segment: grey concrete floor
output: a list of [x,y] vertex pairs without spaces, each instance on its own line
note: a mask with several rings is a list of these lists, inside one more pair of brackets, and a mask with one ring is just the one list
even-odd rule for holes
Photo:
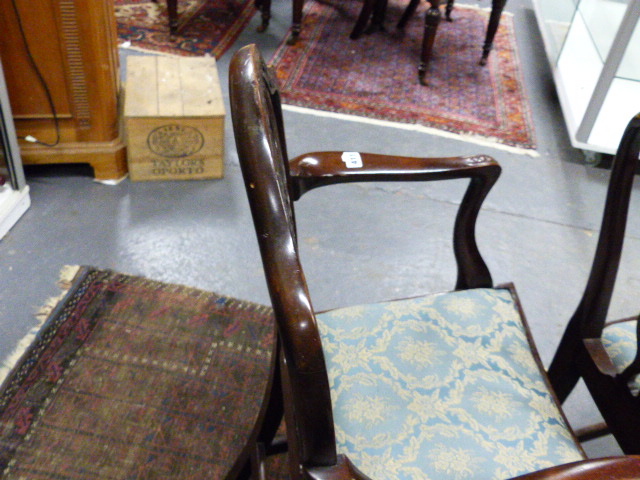
[[[268,298],[228,117],[226,124],[226,178],[214,181],[135,183],[126,180],[114,187],[96,183],[83,171],[59,166],[27,171],[33,206],[0,243],[0,358],[5,358],[35,323],[34,313],[47,297],[57,294],[55,283],[60,269],[66,264],[86,264],[193,286],[267,304]],[[486,202],[478,224],[479,243],[497,283],[515,282],[544,363],[549,364],[561,333],[584,288],[596,240],[609,171],[585,165],[583,154],[570,146],[530,0],[511,0],[506,9],[515,15],[517,40],[538,141],[538,158],[439,136],[285,111],[290,156],[313,150],[353,150],[417,156],[442,156],[484,153],[494,156],[503,166],[503,175]],[[450,248],[451,222],[465,184],[453,181],[434,184],[380,184],[331,187],[309,193],[298,203],[301,249],[316,309],[452,289],[456,273]],[[637,215],[639,198],[634,198],[626,246],[611,317],[634,315],[634,300],[640,281],[640,222]],[[290,23],[290,1],[275,0],[271,25],[265,34],[255,34],[258,15],[218,63],[227,107],[227,68],[232,52],[244,44],[256,42],[269,59]],[[573,394],[566,406],[571,423],[578,428],[600,418],[582,388]],[[598,456],[619,452],[614,442],[607,438],[587,444],[589,455]]]

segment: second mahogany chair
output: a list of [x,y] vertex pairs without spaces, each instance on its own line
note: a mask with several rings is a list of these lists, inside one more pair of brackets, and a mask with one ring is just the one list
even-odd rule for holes
[[640,115],[636,115],[630,122],[624,134],[617,154],[612,166],[611,179],[607,195],[599,239],[590,275],[581,301],[567,328],[559,348],[549,369],[549,376],[560,401],[564,401],[580,379],[584,380],[606,423],[602,428],[584,432],[586,438],[602,433],[612,433],[625,453],[640,454],[640,354],[637,316],[607,323],[607,317],[621,256],[634,177],[640,158]]
[[[588,461],[556,401],[537,354],[513,285],[495,286],[476,245],[474,230],[481,204],[500,174],[500,166],[488,156],[418,158],[350,152],[316,152],[288,160],[278,88],[254,44],[238,51],[230,63],[230,99],[235,139],[278,330],[277,357],[256,429],[230,477],[265,479],[264,457],[275,449],[272,439],[285,411],[290,479],[345,480],[473,479],[502,478],[543,479],[640,478],[640,460],[634,456]],[[342,183],[380,181],[438,181],[453,179],[470,180],[455,220],[453,246],[458,267],[457,284],[453,292],[372,304],[348,306],[322,313],[315,312],[299,254],[294,202],[310,189]]]

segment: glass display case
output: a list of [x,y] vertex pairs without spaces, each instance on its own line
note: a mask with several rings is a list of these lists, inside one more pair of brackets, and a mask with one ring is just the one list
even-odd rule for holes
[[640,112],[640,0],[533,0],[536,15],[560,100],[565,120],[573,146],[588,151],[606,153],[615,153],[624,129],[631,117]]
[[0,238],[2,238],[19,219],[30,206],[29,190],[26,183],[19,151],[4,75],[1,62],[0,64]]

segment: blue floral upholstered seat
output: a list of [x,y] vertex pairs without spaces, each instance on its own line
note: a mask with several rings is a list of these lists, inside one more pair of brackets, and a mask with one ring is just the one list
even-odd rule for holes
[[378,480],[453,478],[505,478],[584,458],[553,398],[531,351],[525,328],[511,292],[507,289],[475,289],[418,298],[333,310],[317,316],[330,381],[338,450],[346,455],[367,475]]

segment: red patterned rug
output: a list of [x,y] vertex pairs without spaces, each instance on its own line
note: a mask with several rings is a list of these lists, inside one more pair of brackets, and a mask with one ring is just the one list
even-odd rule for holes
[[[91,268],[82,268],[72,281],[68,292],[52,311],[36,338],[2,384],[0,391],[0,479],[171,479],[182,480],[223,479],[251,431],[264,391],[273,337],[273,322],[270,308],[198,290]],[[282,457],[274,465],[273,477],[279,478],[284,463]]]
[[299,41],[293,47],[282,43],[271,61],[275,68],[285,103],[289,105],[414,125],[492,141],[519,148],[535,149],[534,131],[520,69],[511,14],[503,14],[500,26],[488,64],[484,68],[478,65],[489,12],[473,8],[455,7],[453,14],[454,21],[440,23],[427,76],[428,86],[418,85],[417,68],[423,31],[425,2],[409,23],[403,34],[394,27],[407,3],[390,0],[386,18],[386,31],[365,35],[355,41],[348,38],[360,8],[359,2],[340,2],[336,0],[309,1],[305,8],[302,31]]
[[169,39],[168,15],[165,0],[161,0],[157,3],[145,0],[115,0],[115,6],[118,36],[121,43],[129,42],[133,48],[186,56],[201,56],[207,54],[218,58],[227,50],[250,20],[255,12],[254,0],[178,0],[178,13],[179,29],[175,39]]

